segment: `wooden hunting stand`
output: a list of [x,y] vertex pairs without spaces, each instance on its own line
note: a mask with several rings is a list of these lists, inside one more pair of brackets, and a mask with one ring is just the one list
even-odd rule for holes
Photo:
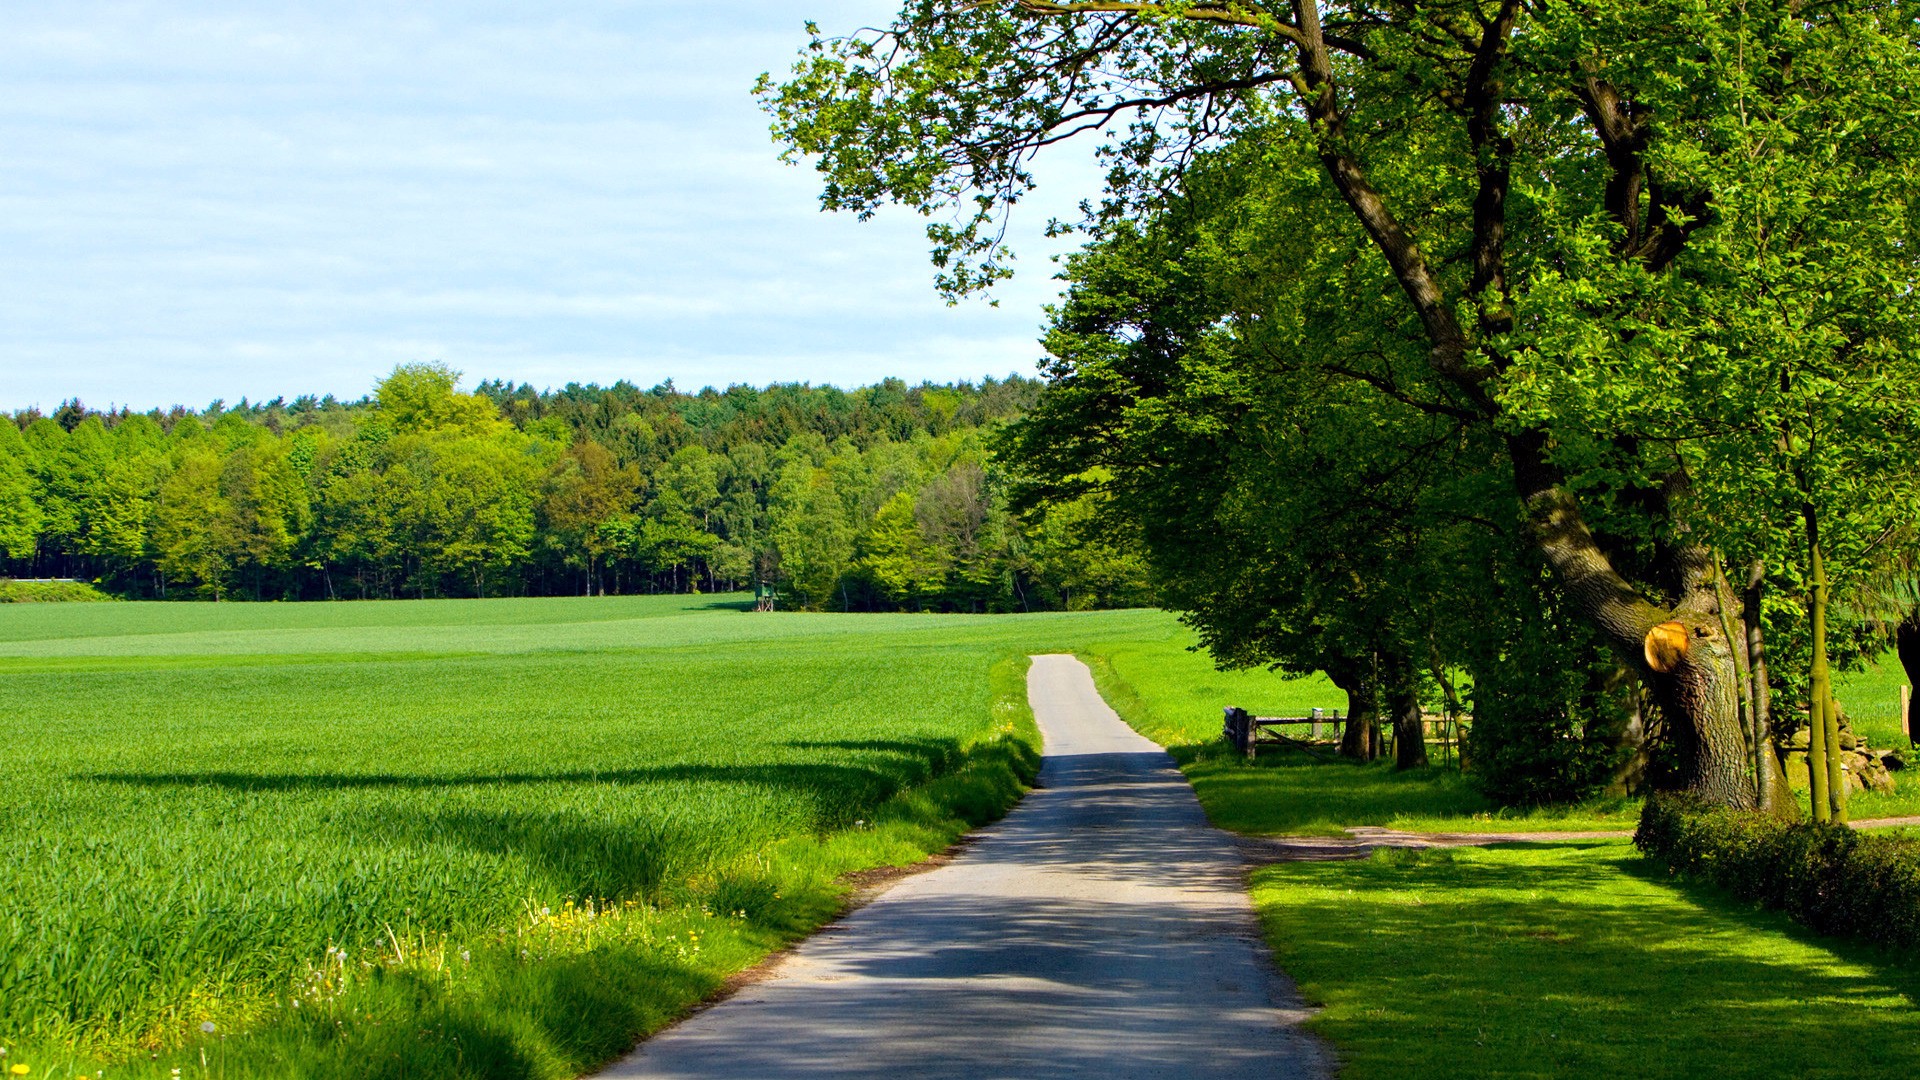
[[761,582],[756,585],[755,595],[756,599],[754,610],[760,612],[769,612],[775,610],[775,605],[777,594],[775,586],[769,582]]

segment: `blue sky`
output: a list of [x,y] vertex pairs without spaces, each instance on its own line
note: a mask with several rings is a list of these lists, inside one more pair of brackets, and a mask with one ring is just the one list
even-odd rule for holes
[[468,374],[557,386],[568,381],[674,381],[682,387],[799,380],[855,385],[890,375],[941,380],[1032,372],[1042,305],[1055,293],[1048,256],[1064,246],[1039,236],[1049,214],[1068,214],[1095,173],[1079,153],[1045,167],[1041,195],[1023,206],[1015,239],[1022,269],[995,309],[974,301],[950,309],[933,294],[921,219],[899,210],[867,223],[819,212],[814,172],[781,165],[749,86],[758,72],[788,67],[809,17],[831,30],[883,22],[895,5],[871,0],[681,4],[91,3],[13,6],[0,42],[0,408],[51,407],[67,396],[140,408],[311,393],[357,397],[397,362],[442,359]]

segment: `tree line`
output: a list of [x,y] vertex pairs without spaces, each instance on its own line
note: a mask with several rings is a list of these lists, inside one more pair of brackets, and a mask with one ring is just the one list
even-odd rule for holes
[[456,372],[438,363],[401,365],[361,401],[303,398],[198,410],[97,411],[69,401],[48,417],[29,409],[0,424],[0,576],[81,578],[125,597],[271,600],[722,591],[770,585],[791,605],[836,610],[1007,611],[1137,604],[1148,601],[1140,555],[1096,530],[1093,499],[1016,521],[987,445],[994,431],[1033,405],[1039,384],[1026,378],[910,387],[896,379],[850,391],[794,384],[681,393],[669,383],[645,391],[626,383],[545,391],[493,380],[463,393]]
[[[1107,185],[1086,195],[1085,250],[1067,266],[1068,299],[1052,313],[1048,391],[1008,444],[1026,505],[1096,498],[1099,513],[1138,532],[1159,585],[1224,663],[1324,671],[1350,693],[1354,715],[1393,725],[1401,765],[1421,765],[1420,714],[1435,701],[1464,699],[1473,710],[1476,771],[1514,801],[1563,796],[1607,781],[1686,790],[1720,805],[1793,813],[1775,740],[1810,726],[1814,814],[1844,811],[1830,668],[1914,619],[1920,444],[1920,6],[1901,0],[1568,3],[1564,0],[1074,0],[1013,0],[956,7],[907,3],[889,25],[836,37],[817,29],[788,77],[759,84],[779,138],[823,172],[825,206],[864,214],[895,201],[929,216],[937,285],[951,297],[986,288],[1007,274],[1005,217],[1034,184],[1033,157],[1077,136],[1100,139]],[[1372,755],[1371,723],[1350,725],[1349,753]]]

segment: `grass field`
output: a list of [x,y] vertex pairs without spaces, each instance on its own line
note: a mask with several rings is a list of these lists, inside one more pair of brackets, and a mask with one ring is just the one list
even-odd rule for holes
[[756,959],[837,910],[842,872],[918,859],[1009,804],[1034,756],[1020,657],[1114,640],[1176,642],[1178,627],[1162,612],[978,617],[751,614],[731,598],[691,597],[269,605],[16,605],[0,611],[0,668],[12,703],[0,725],[7,765],[0,791],[0,1043],[38,1075],[69,1076],[110,1065],[112,1076],[395,1075],[570,1076],[606,1060]]

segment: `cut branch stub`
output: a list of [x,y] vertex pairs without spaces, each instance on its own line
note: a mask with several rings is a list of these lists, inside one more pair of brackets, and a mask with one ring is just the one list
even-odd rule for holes
[[1655,672],[1664,674],[1674,671],[1685,658],[1689,649],[1689,634],[1686,626],[1677,621],[1668,621],[1655,626],[1647,633],[1643,643],[1644,657],[1649,667]]

